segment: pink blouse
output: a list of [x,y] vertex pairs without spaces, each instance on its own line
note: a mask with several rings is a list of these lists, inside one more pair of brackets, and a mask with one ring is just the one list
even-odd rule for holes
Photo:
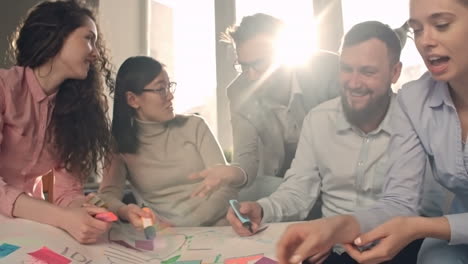
[[14,203],[20,194],[25,193],[33,197],[43,199],[41,176],[54,169],[54,203],[60,206],[66,206],[73,200],[83,196],[83,185],[77,176],[60,167],[53,150],[52,145],[45,140],[46,129],[50,122],[55,103],[55,94],[47,96],[44,92],[34,74],[32,69],[21,67],[13,67],[7,70],[0,68],[0,213],[11,217]]

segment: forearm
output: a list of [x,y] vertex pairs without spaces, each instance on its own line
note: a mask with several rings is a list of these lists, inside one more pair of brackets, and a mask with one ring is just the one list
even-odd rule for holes
[[[263,198],[258,201],[264,210],[264,222],[273,222],[296,221],[304,220],[315,203],[319,194],[319,184],[309,177],[299,177],[298,175],[294,175],[294,177],[287,177],[288,178],[279,185],[279,186],[269,197]],[[279,178],[271,177],[271,181],[282,180]]]
[[72,207],[74,208],[78,207],[82,207],[82,206],[86,201],[87,200],[85,196],[75,199],[69,203],[67,207]]
[[128,216],[128,208],[129,210],[128,206],[122,203],[122,205],[121,206],[117,208],[116,213],[119,218],[125,220],[125,221],[129,221]]
[[247,186],[251,185],[255,179],[258,173],[259,163],[259,150],[257,129],[246,118],[234,113],[232,122],[233,130],[233,160],[232,164],[241,167],[245,172],[247,176]]
[[446,217],[437,217],[433,218],[423,217],[411,217],[409,219],[415,231],[415,239],[417,239],[429,237],[438,239],[443,240],[450,241],[451,237],[451,231],[449,222]]
[[60,207],[42,200],[35,199],[25,194],[21,194],[17,199],[14,205],[13,212],[13,216],[30,220],[50,225],[56,227],[61,227],[60,223],[63,218],[64,209]]
[[320,219],[316,221],[323,221],[332,224],[328,226],[332,226],[334,233],[333,239],[336,244],[340,244],[351,243],[358,237],[361,232],[359,223],[356,218],[352,215],[338,215],[332,217]]
[[114,190],[120,188],[115,188],[115,189],[109,186],[105,188],[100,190],[98,194],[101,199],[106,203],[109,210],[113,212],[118,214],[118,211],[123,207],[125,207],[125,205],[122,201],[123,195],[123,190]]

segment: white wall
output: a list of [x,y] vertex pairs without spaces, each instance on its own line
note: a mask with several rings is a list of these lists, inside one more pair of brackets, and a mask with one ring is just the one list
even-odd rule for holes
[[126,58],[137,55],[147,55],[147,38],[146,36],[147,22],[146,8],[147,0],[100,0],[99,7],[99,22],[106,44],[110,51],[111,62],[114,64],[116,71]]

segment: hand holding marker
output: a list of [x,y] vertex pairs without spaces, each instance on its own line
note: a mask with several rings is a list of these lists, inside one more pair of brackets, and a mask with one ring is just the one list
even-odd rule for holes
[[237,217],[245,228],[249,228],[247,229],[252,233],[254,233],[252,229],[252,224],[251,220],[247,217],[243,216],[240,212],[240,206],[239,201],[231,199],[233,200],[229,200],[230,205]]
[[[106,212],[102,213],[99,213],[94,216],[97,219],[107,222],[113,222],[118,220],[118,218],[114,213],[110,212]],[[106,208],[107,210],[107,206],[105,203],[99,196],[95,195],[92,198],[86,202],[102,208]]]
[[[156,228],[155,230],[153,219],[150,217],[141,217],[141,218],[143,225],[145,236],[147,240],[153,240],[156,236]],[[146,212],[151,215],[152,215],[152,211],[143,204],[142,206],[142,210]]]

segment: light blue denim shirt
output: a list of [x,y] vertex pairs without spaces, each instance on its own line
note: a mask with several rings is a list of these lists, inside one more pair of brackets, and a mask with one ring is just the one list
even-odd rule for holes
[[422,186],[426,165],[428,159],[434,176],[437,181],[455,194],[450,212],[447,216],[451,230],[451,237],[450,244],[468,244],[468,148],[463,148],[461,133],[461,127],[458,116],[449,92],[448,83],[434,80],[428,72],[419,79],[403,86],[397,97],[397,103],[394,109],[394,117],[392,121],[393,134],[390,143],[390,165],[385,182],[383,197],[370,209],[356,212],[355,216],[361,225],[361,232],[366,232],[392,217],[404,215],[415,215],[421,199]]

